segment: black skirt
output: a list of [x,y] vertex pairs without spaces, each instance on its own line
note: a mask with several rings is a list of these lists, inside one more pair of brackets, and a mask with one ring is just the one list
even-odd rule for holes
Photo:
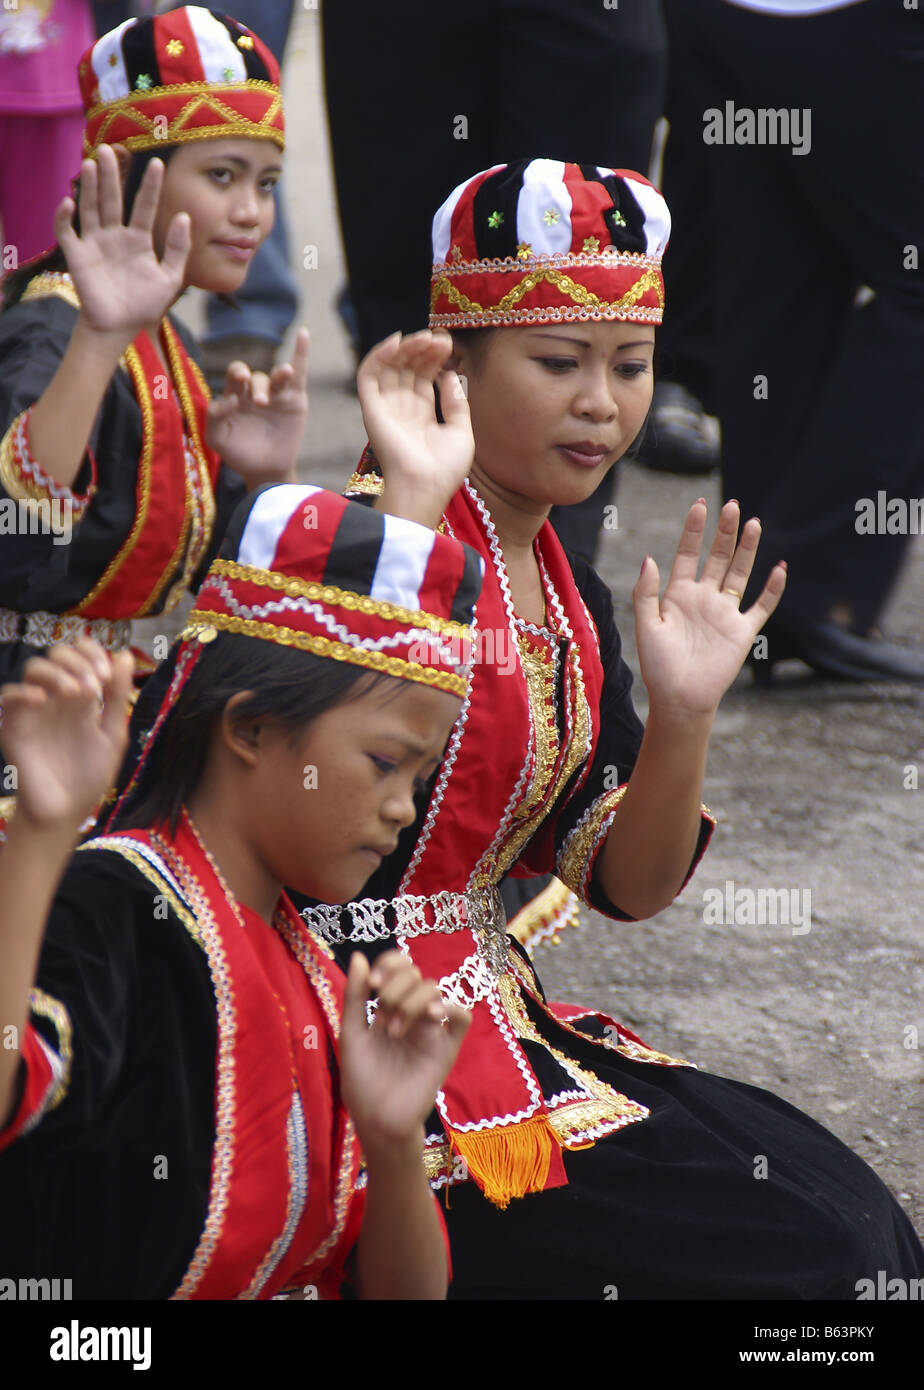
[[924,1278],[924,1250],[905,1214],[873,1170],[819,1123],[765,1090],[695,1070],[632,1061],[556,1028],[547,1015],[529,1008],[544,1036],[606,1082],[650,1109],[650,1115],[583,1150],[564,1153],[569,1185],[516,1199],[503,1211],[491,1205],[471,1181],[452,1188],[446,1217],[452,1246],[454,1299],[856,1300],[865,1280]]

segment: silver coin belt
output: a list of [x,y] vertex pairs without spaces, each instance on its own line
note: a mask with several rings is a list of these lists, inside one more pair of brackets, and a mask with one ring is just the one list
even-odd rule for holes
[[[455,971],[438,981],[444,999],[469,1009],[490,993],[507,968],[506,916],[500,896],[495,888],[480,892],[462,894],[445,891],[434,895],[400,895],[392,899],[365,899],[343,905],[322,904],[304,909],[300,915],[309,928],[333,945],[346,942],[369,943],[394,937],[408,938],[438,932],[448,934],[465,929],[472,930],[477,952],[466,957]],[[386,919],[390,908],[393,914],[393,923]]]

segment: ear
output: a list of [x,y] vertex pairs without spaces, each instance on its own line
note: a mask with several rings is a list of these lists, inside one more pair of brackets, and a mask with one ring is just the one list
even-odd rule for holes
[[268,727],[267,721],[258,717],[241,718],[238,712],[243,704],[253,696],[252,691],[239,691],[227,702],[219,717],[218,735],[222,744],[235,760],[249,768],[255,767],[265,746]]

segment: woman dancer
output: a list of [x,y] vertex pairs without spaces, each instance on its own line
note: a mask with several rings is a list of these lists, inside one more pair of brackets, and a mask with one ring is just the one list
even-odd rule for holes
[[[713,824],[700,802],[707,743],[717,705],[783,591],[786,570],[777,564],[753,608],[738,611],[758,544],[759,524],[726,503],[700,577],[696,574],[707,514],[702,499],[690,509],[664,595],[653,559],[646,557],[634,594],[638,654],[651,705],[644,731],[634,711],[608,590],[586,565],[565,555],[546,521],[549,507],[586,498],[642,428],[651,402],[654,331],[664,308],[660,261],[670,228],[667,209],[656,189],[635,173],[538,160],[490,169],[457,188],[434,218],[431,324],[439,332],[385,342],[360,371],[361,398],[374,452],[354,483],[382,508],[442,527],[480,551],[487,568],[477,612],[479,660],[440,772],[394,855],[370,880],[360,906],[305,915],[332,944],[395,940],[472,1015],[472,1027],[428,1125],[426,1156],[433,1183],[455,1187],[449,1212],[456,1297],[711,1298],[853,1298],[871,1270],[920,1274],[924,1254],[903,1213],[870,1169],[812,1120],[764,1091],[704,1073],[646,1046],[627,1029],[592,1008],[548,1003],[530,962],[506,935],[496,889],[504,874],[554,873],[589,905],[620,922],[650,916],[674,899],[702,852]],[[431,383],[451,354],[467,380],[474,444],[436,421]]]
[[78,201],[64,200],[56,217],[58,244],[50,253],[5,276],[0,317],[0,496],[6,517],[0,585],[0,679],[16,679],[28,658],[57,641],[86,634],[113,651],[128,645],[131,619],[171,610],[208,569],[233,508],[251,486],[292,479],[306,416],[307,332],[299,335],[293,361],[264,377],[238,362],[229,369],[225,397],[213,403],[169,309],[188,285],[231,296],[242,284],[255,251],[271,230],[284,136],[278,65],[258,37],[233,19],[193,6],[121,25],[90,48],[78,66],[87,120]]
[[[468,1022],[400,953],[352,962],[346,987],[329,950],[305,930],[281,885],[336,901],[355,893],[414,816],[413,786],[435,767],[465,692],[472,608],[480,586],[479,558],[455,541],[310,486],[266,488],[242,504],[177,646],[163,667],[170,683],[111,832],[89,842],[70,860],[81,822],[114,777],[124,747],[132,662],[84,638],[28,662],[22,683],[2,687],[4,745],[20,771],[20,802],[0,864],[0,1150],[0,1226],[6,1274],[30,1279],[40,1270],[67,1271],[73,1298],[265,1298],[304,1285],[335,1298],[346,1281],[364,1298],[443,1297],[448,1273],[440,1225],[422,1162],[423,1122]],[[429,637],[422,661],[411,651]]]

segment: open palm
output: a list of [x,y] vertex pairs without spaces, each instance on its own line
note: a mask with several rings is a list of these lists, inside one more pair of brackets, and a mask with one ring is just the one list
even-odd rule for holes
[[785,564],[775,566],[755,604],[742,613],[738,606],[751,572],[758,547],[760,526],[755,518],[746,523],[738,543],[739,506],[733,501],[723,506],[715,536],[700,577],[696,577],[707,515],[705,503],[699,500],[688,513],[665,592],[660,598],[658,566],[648,556],[633,592],[638,653],[642,674],[653,704],[688,716],[711,715],[748,655],[757,634],[778,605],[786,583]]
[[[368,436],[387,484],[395,483],[439,500],[441,513],[469,473],[475,451],[467,401],[457,374],[446,366],[453,350],[449,333],[425,331],[407,336],[396,334],[373,348],[363,361],[357,375],[358,392]],[[442,423],[437,416],[434,386],[439,387]]]
[[164,164],[156,158],[149,163],[139,187],[128,224],[124,222],[123,197],[117,159],[109,145],[100,146],[97,162],[83,161],[80,183],[80,235],[75,231],[72,220],[75,204],[66,198],[56,211],[56,233],[78,295],[84,320],[96,331],[117,334],[130,341],[143,329],[160,321],[182,289],[191,236],[188,213],[177,213],[167,230],[162,259],[158,255],[153,243],[153,230],[164,177]]
[[293,475],[304,433],[308,412],[307,377],[310,340],[307,329],[301,328],[297,336],[291,363],[279,364],[269,375],[252,372],[244,362],[232,362],[228,367],[224,395],[209,402],[205,437],[207,444],[221,455],[224,462],[243,476],[251,488],[269,482],[284,481]]
[[126,652],[112,659],[99,644],[82,638],[74,647],[54,646],[47,657],[32,658],[25,664],[22,682],[2,687],[2,734],[5,759],[17,772],[17,816],[24,815],[37,825],[79,825],[91,814],[114,781],[127,743],[129,700],[132,690],[133,658]]

